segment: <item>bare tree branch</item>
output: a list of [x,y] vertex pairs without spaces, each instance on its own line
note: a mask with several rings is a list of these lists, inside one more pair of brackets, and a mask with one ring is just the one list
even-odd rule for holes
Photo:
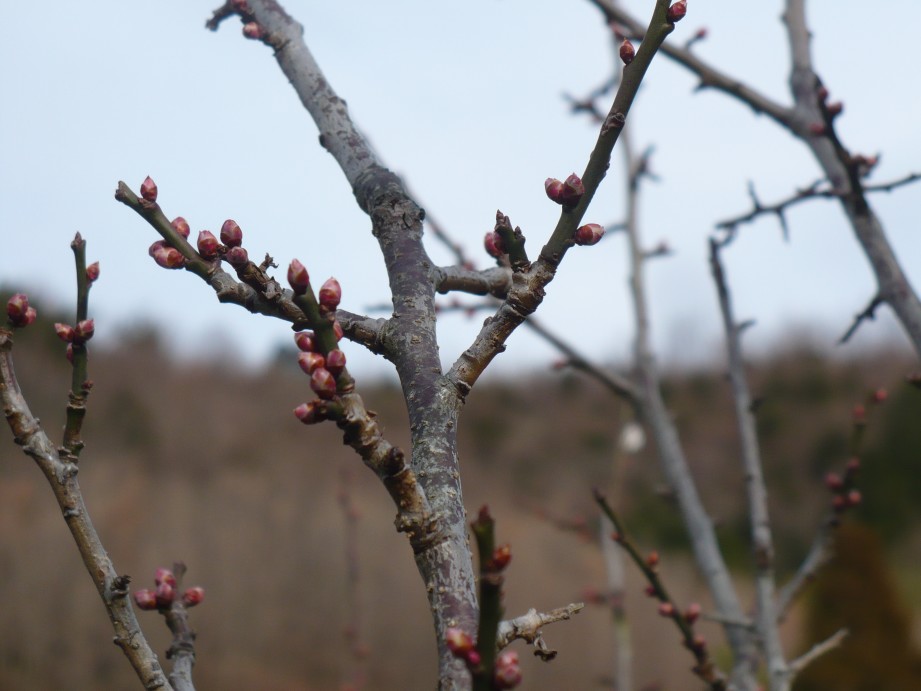
[[840,645],[849,633],[847,629],[840,629],[824,641],[817,644],[801,656],[790,663],[790,668],[794,676],[820,656],[832,650]]
[[525,640],[529,644],[535,646],[534,654],[545,661],[552,660],[556,655],[556,651],[549,648],[544,641],[541,629],[546,625],[570,619],[584,609],[584,603],[573,603],[566,606],[539,613],[533,608],[523,615],[510,620],[504,620],[499,623],[496,643],[497,649],[501,650],[517,639]]

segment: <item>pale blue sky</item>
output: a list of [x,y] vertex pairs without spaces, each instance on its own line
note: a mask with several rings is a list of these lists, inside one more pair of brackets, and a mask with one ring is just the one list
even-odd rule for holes
[[[0,282],[33,291],[36,304],[71,305],[74,280],[69,242],[79,229],[103,270],[90,305],[100,339],[139,319],[170,325],[172,343],[183,353],[207,357],[214,349],[229,348],[255,363],[291,337],[286,325],[218,304],[209,289],[191,274],[161,270],[146,254],[154,232],[111,196],[120,178],[136,189],[147,173],[155,178],[166,215],[185,215],[194,230],[218,230],[225,217],[239,221],[252,257],[269,251],[281,265],[298,256],[318,282],[333,274],[343,284],[343,307],[358,312],[385,299],[385,276],[369,224],[266,47],[243,39],[234,20],[213,35],[202,27],[218,1],[147,2],[103,0],[91,3],[6,3],[0,56],[3,105],[0,109]],[[385,162],[406,178],[424,206],[487,267],[481,241],[499,207],[522,227],[534,252],[554,226],[558,209],[543,197],[543,179],[582,170],[594,140],[594,127],[568,114],[561,92],[583,93],[607,78],[612,63],[607,32],[596,10],[580,0],[478,0],[444,5],[414,1],[324,3],[289,0],[285,6],[305,24],[307,43]],[[806,151],[772,123],[718,93],[693,93],[694,79],[661,57],[653,65],[631,121],[637,145],[656,144],[655,169],[663,178],[643,197],[643,229],[650,245],[665,239],[678,253],[650,267],[653,326],[663,357],[703,358],[719,343],[717,307],[706,261],[706,238],[716,221],[748,210],[747,181],[753,179],[764,201],[774,201],[815,180],[819,170]],[[894,0],[882,3],[812,2],[815,60],[834,98],[846,104],[838,129],[854,151],[883,154],[874,181],[888,180],[921,169],[915,2]],[[740,318],[756,318],[761,326],[747,337],[754,348],[795,337],[810,323],[832,340],[873,295],[873,278],[836,206],[818,201],[789,213],[793,243],[785,244],[774,219],[747,227],[726,258]],[[627,355],[632,331],[622,239],[569,253],[540,315],[600,360]],[[698,52],[728,71],[785,102],[787,58],[778,2],[693,1],[673,40],[683,41],[702,25],[711,33]],[[921,286],[920,185],[875,198],[875,204],[915,286]],[[556,355],[525,332],[515,335],[494,369],[549,363]],[[618,157],[587,220],[605,223],[619,220],[622,179]],[[451,316],[441,326],[443,360],[449,364],[473,337],[480,321]],[[864,328],[856,344],[903,338],[886,318]],[[359,375],[387,370],[386,364],[351,345],[347,352]],[[428,250],[441,263],[450,258],[434,240]],[[629,2],[636,14],[647,14],[652,0]]]

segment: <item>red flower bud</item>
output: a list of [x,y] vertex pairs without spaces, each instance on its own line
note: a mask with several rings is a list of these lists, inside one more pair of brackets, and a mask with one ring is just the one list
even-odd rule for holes
[[466,655],[466,660],[469,666],[473,668],[478,667],[481,661],[481,656],[477,650],[474,649],[469,651]]
[[86,270],[86,276],[88,283],[92,283],[98,279],[100,274],[100,265],[98,261],[89,265]]
[[183,237],[187,239],[190,235],[190,227],[188,223],[184,218],[185,217],[177,216],[171,223],[172,228]]
[[635,49],[632,43],[625,37],[619,49],[619,56],[625,65],[629,65],[633,60],[635,56]]
[[455,655],[459,657],[466,657],[468,653],[474,649],[474,643],[470,635],[458,628],[451,627],[445,630],[445,641],[448,648]]
[[833,472],[828,472],[825,477],[824,480],[826,487],[834,492],[840,491],[844,485],[843,479],[838,474]]
[[553,178],[547,178],[545,181],[545,191],[549,199],[557,203],[562,203],[559,201],[563,184],[563,183],[557,179]]
[[236,247],[241,246],[243,238],[242,230],[236,222],[231,219],[227,219],[223,224],[220,233],[220,237],[222,242],[229,247]]
[[88,319],[79,322],[74,329],[73,336],[74,343],[82,343],[89,340],[94,334],[94,319]]
[[679,0],[679,1],[670,6],[667,12],[667,20],[672,23],[678,22],[686,15],[687,9],[687,3],[683,0]]
[[307,331],[303,332],[295,333],[295,343],[299,350],[306,352],[311,352],[315,350],[315,342],[314,335],[312,332]]
[[263,29],[257,22],[248,22],[243,27],[243,34],[246,38],[256,40],[261,39],[264,35]]
[[166,583],[174,587],[178,584],[174,573],[169,569],[161,567],[155,571],[155,584],[159,585],[163,583]]
[[158,189],[157,186],[150,176],[147,176],[142,183],[140,189],[141,195],[147,202],[156,202],[158,193]]
[[655,587],[651,585],[647,585],[644,590],[644,593],[649,597],[653,597],[657,595],[657,592]]
[[560,195],[559,203],[568,208],[574,207],[577,205],[584,193],[584,186],[580,178],[573,172],[562,184]]
[[336,382],[333,376],[327,369],[320,367],[312,372],[310,385],[312,390],[316,393],[319,398],[327,400],[332,399],[336,394]]
[[298,259],[293,259],[290,264],[287,275],[288,281],[296,295],[301,295],[305,294],[310,285],[309,275],[303,264]]
[[69,325],[61,323],[54,323],[55,334],[63,341],[68,343],[74,341],[74,329]]
[[670,602],[664,602],[659,605],[658,610],[659,616],[667,617],[671,617],[674,615],[675,611],[674,605]]
[[[171,269],[175,269],[182,268],[185,264],[185,259],[181,253],[176,249],[171,247],[163,247],[152,252],[152,255],[158,265],[164,268]],[[150,248],[153,250],[153,246]]]
[[172,604],[175,598],[175,590],[174,586],[167,582],[163,582],[156,586],[155,595],[156,605],[159,607],[167,607]]
[[497,689],[510,689],[514,688],[520,684],[522,680],[522,676],[517,652],[512,650],[505,650],[498,655],[496,659],[494,674],[494,687]]
[[202,230],[199,234],[197,242],[197,248],[202,257],[206,259],[212,259],[217,256],[219,252],[220,244],[215,236],[209,230]]
[[854,507],[859,505],[862,501],[862,495],[860,491],[856,489],[854,489],[847,493],[847,501],[849,506]]
[[157,608],[157,602],[155,592],[148,589],[145,589],[134,592],[133,596],[135,601],[140,610],[153,610]]
[[600,225],[595,223],[591,223],[582,226],[577,229],[574,234],[573,239],[576,244],[586,246],[590,246],[598,243],[605,233],[605,229]]
[[304,424],[314,424],[327,419],[326,409],[322,401],[315,400],[299,405],[294,411],[295,416]]
[[311,374],[318,368],[326,366],[325,359],[322,354],[314,352],[302,352],[298,354],[297,360],[300,367],[306,374]]
[[871,398],[873,403],[877,403],[877,404],[885,402],[888,397],[888,393],[886,389],[880,388],[873,392]]
[[341,300],[342,292],[339,282],[334,278],[329,278],[321,287],[318,294],[318,301],[321,308],[331,311],[336,309]]
[[148,251],[149,255],[150,256],[155,258],[155,255],[159,252],[169,249],[169,245],[163,240],[158,240],[151,244]]
[[326,367],[336,378],[344,370],[346,363],[346,357],[344,352],[338,349],[332,349],[326,356]]
[[492,569],[496,571],[501,571],[505,569],[511,560],[512,556],[510,546],[509,544],[505,544],[498,547],[493,551],[490,562]]
[[198,586],[186,589],[182,596],[182,603],[187,607],[193,607],[199,604],[203,601],[205,590],[201,587]]
[[10,297],[7,303],[7,314],[13,325],[18,327],[25,326],[34,321],[34,316],[29,320],[29,314],[30,310],[34,313],[34,309],[30,307],[27,295],[23,293],[17,293]]
[[333,329],[335,337],[337,341],[341,341],[344,336],[344,333],[342,328],[338,321],[334,321],[333,325]]
[[236,247],[231,247],[224,256],[225,260],[233,266],[233,267],[238,268],[245,266],[249,262],[248,253],[244,248],[238,246]]
[[500,234],[494,231],[486,232],[484,239],[484,247],[489,255],[497,259],[501,258],[506,252],[506,250]]
[[659,555],[657,551],[652,551],[646,558],[645,562],[647,566],[651,568],[655,568],[659,563],[660,559]]
[[684,617],[688,624],[692,624],[698,619],[701,613],[701,606],[697,603],[691,603],[686,610],[684,614]]

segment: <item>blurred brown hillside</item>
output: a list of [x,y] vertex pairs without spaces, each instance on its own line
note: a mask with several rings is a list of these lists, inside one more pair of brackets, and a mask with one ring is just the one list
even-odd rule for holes
[[[305,429],[290,412],[311,393],[292,356],[262,372],[243,372],[231,361],[206,365],[171,362],[151,331],[125,335],[116,351],[91,350],[90,372],[93,380],[80,477],[90,510],[119,572],[131,574],[134,588],[149,587],[155,568],[181,558],[189,565],[187,583],[206,587],[206,601],[192,613],[198,637],[198,689],[285,691],[338,688],[351,663],[342,629],[347,616],[344,518],[337,502],[343,466],[355,469],[347,491],[359,509],[361,635],[368,645],[366,689],[432,689],[436,667],[425,598],[406,540],[394,531],[389,498],[330,424]],[[468,512],[487,502],[498,522],[498,538],[513,545],[505,604],[510,615],[580,600],[583,588],[602,586],[604,574],[595,546],[539,517],[539,513],[596,526],[590,488],[611,486],[612,460],[626,409],[593,383],[566,372],[533,374],[477,388],[461,420],[461,452]],[[764,399],[758,412],[781,570],[787,575],[803,556],[830,497],[821,478],[846,460],[851,408],[875,388],[887,387],[890,399],[871,416],[860,486],[866,501],[855,517],[885,538],[887,559],[916,629],[921,602],[918,560],[921,454],[921,393],[902,382],[915,363],[899,354],[880,353],[851,362],[830,362],[807,348],[790,350],[752,369],[753,390]],[[0,689],[122,690],[139,686],[112,640],[109,623],[41,474],[13,443],[5,425],[0,432]],[[666,390],[704,496],[741,583],[748,575],[743,484],[726,382],[718,370],[674,373]],[[625,466],[621,509],[643,546],[663,551],[663,573],[679,598],[706,600],[688,558],[680,522],[663,491],[657,463],[648,447]],[[522,651],[526,689],[600,688],[613,663],[613,634],[606,611],[590,607],[573,621],[551,627],[544,632],[560,657],[546,665]],[[642,595],[642,584],[631,570],[627,607],[634,625],[637,688],[659,681],[668,689],[697,689],[677,635]],[[18,335],[15,356],[20,384],[49,432],[61,429],[69,375],[61,344],[46,325]],[[406,419],[398,387],[379,384],[360,389],[396,444],[407,446]],[[157,614],[141,612],[140,619],[158,652],[169,646],[166,629]],[[785,629],[789,653],[804,649],[795,615]],[[719,650],[719,628],[705,623],[702,630]]]

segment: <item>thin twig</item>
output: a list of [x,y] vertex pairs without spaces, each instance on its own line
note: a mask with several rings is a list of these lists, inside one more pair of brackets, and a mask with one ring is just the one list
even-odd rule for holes
[[827,639],[815,645],[808,651],[801,656],[791,661],[789,666],[791,671],[794,675],[798,673],[816,659],[839,646],[850,632],[846,629],[842,628],[837,631]]
[[558,652],[548,647],[542,637],[542,627],[554,623],[568,620],[585,608],[584,603],[572,603],[567,606],[539,613],[533,608],[523,615],[510,620],[504,620],[499,623],[496,644],[498,650],[503,649],[516,639],[521,639],[535,647],[534,655],[545,661],[552,660]]

